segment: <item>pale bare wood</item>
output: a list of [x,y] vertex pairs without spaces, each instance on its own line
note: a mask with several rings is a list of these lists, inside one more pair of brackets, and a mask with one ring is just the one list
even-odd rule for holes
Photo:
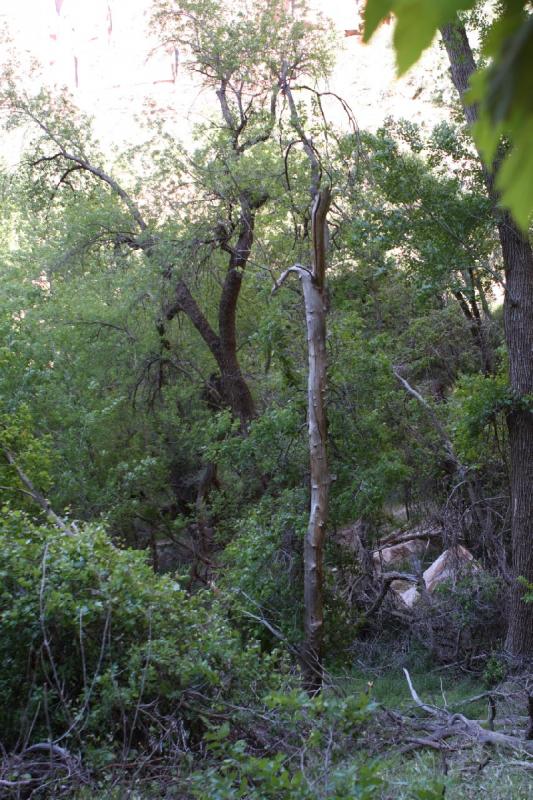
[[403,669],[406,678],[411,696],[416,705],[427,713],[443,722],[448,722],[447,726],[440,733],[440,738],[448,737],[453,735],[470,737],[480,744],[487,744],[501,747],[508,750],[519,751],[533,755],[533,741],[522,740],[518,737],[486,729],[474,720],[469,719],[459,713],[451,713],[444,709],[424,703],[417,693],[407,669]]
[[7,448],[2,446],[1,448],[8,463],[12,466],[20,480],[26,488],[24,493],[31,497],[36,504],[40,506],[49,520],[58,528],[68,535],[74,535],[77,531],[76,525],[72,522],[69,526],[63,518],[56,513],[52,507],[48,499],[36,488],[31,480],[19,465],[16,460],[12,452]]

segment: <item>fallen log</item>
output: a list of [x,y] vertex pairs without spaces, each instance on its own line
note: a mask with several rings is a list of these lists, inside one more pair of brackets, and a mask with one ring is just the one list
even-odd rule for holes
[[431,738],[434,739],[438,732],[440,739],[448,738],[453,735],[469,738],[482,745],[489,745],[533,755],[533,741],[520,739],[521,738],[487,729],[475,721],[470,719],[459,713],[451,713],[445,709],[424,703],[419,696],[415,689],[408,671],[403,668],[411,696],[416,705],[438,721],[441,728],[440,733],[436,727]]

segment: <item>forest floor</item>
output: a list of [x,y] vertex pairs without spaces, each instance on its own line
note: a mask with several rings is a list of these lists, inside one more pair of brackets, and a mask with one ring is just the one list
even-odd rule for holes
[[[383,788],[370,796],[386,800],[473,800],[533,800],[533,761],[529,753],[479,743],[465,736],[436,739],[434,748],[417,740],[431,740],[431,735],[422,730],[418,733],[417,723],[424,721],[426,714],[414,701],[403,671],[404,666],[409,669],[410,678],[418,696],[429,708],[442,709],[451,716],[461,714],[482,724],[491,717],[491,695],[496,705],[496,715],[492,722],[494,730],[516,735],[523,741],[528,722],[523,705],[524,679],[507,680],[488,690],[479,676],[467,675],[456,669],[432,667],[422,658],[410,654],[398,666],[359,668],[350,674],[332,676],[335,688],[343,695],[368,694],[376,704],[370,721],[355,736],[355,749],[348,749],[343,760],[343,767],[362,767],[376,761],[378,774],[383,780]],[[153,800],[172,797],[184,800],[184,795],[172,793],[170,772],[157,790],[157,780],[137,781],[134,786],[119,778],[86,787],[72,797],[76,800]],[[244,796],[229,790],[214,797],[233,798]],[[285,798],[284,789],[275,793],[268,792],[264,798]],[[338,796],[318,790],[316,797]],[[356,792],[352,798],[370,797]],[[259,793],[252,793],[254,798],[264,797]]]
[[[427,793],[428,800],[441,796],[447,800],[533,800],[533,762],[524,760],[520,753],[471,742],[448,740],[436,743],[435,749],[415,745],[409,750],[409,731],[391,743],[390,734],[381,728],[384,717],[378,712],[377,727],[370,731],[370,742],[374,739],[374,754],[380,763],[380,773],[386,777],[387,787],[383,794],[383,800],[411,800],[414,787],[420,787],[421,797],[425,797],[422,787],[435,786],[437,793]],[[483,727],[490,716],[490,705],[487,697],[471,700],[489,692],[479,676],[471,676],[449,669],[429,669],[410,663],[410,676],[420,698],[427,704],[480,721]],[[344,689],[355,692],[360,691],[369,692],[381,711],[386,710],[395,714],[416,715],[421,710],[414,704],[402,667],[379,672],[363,669],[339,680]],[[527,727],[526,709],[516,704],[516,685],[504,683],[489,690],[497,700],[496,729],[503,732],[522,733],[514,727],[508,715],[520,715],[523,728]],[[442,794],[437,790],[442,784]]]

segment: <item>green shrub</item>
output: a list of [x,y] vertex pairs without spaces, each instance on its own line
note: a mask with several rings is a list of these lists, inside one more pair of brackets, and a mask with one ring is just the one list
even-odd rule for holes
[[9,748],[21,735],[36,740],[65,736],[97,751],[101,757],[108,747],[110,760],[116,746],[128,753],[161,735],[161,749],[166,746],[165,730],[176,729],[184,742],[193,743],[202,737],[205,715],[218,702],[230,697],[243,703],[259,687],[271,687],[268,659],[262,657],[255,642],[243,647],[238,635],[229,626],[210,591],[190,597],[171,576],[157,576],[146,562],[143,552],[116,549],[104,530],[95,526],[84,527],[76,537],[35,525],[28,517],[5,509],[0,524],[0,545],[3,557],[0,567],[0,726],[4,745]]
[[505,678],[506,672],[506,665],[504,659],[496,654],[492,654],[488,659],[484,669],[482,678],[485,686],[488,688],[495,686]]
[[358,765],[353,759],[353,750],[363,726],[373,711],[373,705],[366,694],[337,698],[324,693],[312,698],[301,692],[294,691],[283,694],[273,694],[267,700],[268,717],[273,729],[275,724],[283,734],[283,750],[269,753],[266,757],[251,753],[246,741],[233,738],[229,723],[207,733],[208,753],[213,761],[200,772],[193,773],[189,781],[195,800],[233,800],[237,798],[245,800],[370,800],[380,797],[383,784],[378,763],[373,761]]

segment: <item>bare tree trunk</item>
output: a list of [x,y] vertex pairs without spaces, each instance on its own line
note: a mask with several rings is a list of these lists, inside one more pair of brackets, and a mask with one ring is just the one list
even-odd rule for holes
[[310,454],[310,473],[311,487],[310,512],[307,533],[304,544],[304,573],[305,643],[306,685],[312,690],[320,688],[323,635],[323,547],[327,514],[329,482],[326,445],[327,436],[325,402],[326,378],[326,353],[325,344],[326,322],[326,309],[324,301],[323,287],[315,284],[311,276],[302,278],[306,318],[308,349],[308,430]]
[[308,348],[308,427],[311,491],[309,520],[304,545],[304,617],[305,641],[302,654],[305,688],[313,694],[322,687],[323,633],[324,629],[323,606],[323,552],[327,517],[330,480],[327,456],[326,384],[327,378],[326,337],[326,319],[327,309],[325,275],[327,231],[326,219],[331,200],[330,191],[328,187],[316,194],[312,211],[313,251],[312,266],[310,270],[299,265],[292,267],[281,276],[278,287],[290,272],[297,272],[302,284],[305,310]]
[[506,649],[513,659],[524,660],[533,658],[533,604],[527,604],[522,600],[526,588],[516,580],[520,576],[533,584],[533,413],[524,401],[525,396],[533,396],[533,256],[530,244],[524,240],[512,223],[510,229],[504,221],[501,232],[502,248],[506,254],[506,293],[504,316],[507,344],[509,356],[510,386],[515,398],[515,405],[506,417],[509,436],[511,493],[512,533],[512,563],[515,582],[511,589]]
[[[530,242],[518,229],[509,214],[497,208],[498,198],[494,184],[496,165],[493,170],[483,169],[488,194],[494,205],[494,214],[500,239],[506,282],[504,309],[505,333],[509,359],[510,386],[516,401],[507,418],[509,437],[511,468],[512,557],[514,579],[511,591],[506,648],[511,658],[519,661],[533,657],[533,605],[523,602],[524,587],[517,580],[521,576],[533,584],[533,413],[526,408],[525,398],[533,393],[533,254]],[[441,34],[449,57],[452,81],[461,98],[467,122],[472,125],[478,118],[477,106],[464,103],[464,95],[468,88],[470,78],[476,67],[464,26],[458,22],[443,27]]]

